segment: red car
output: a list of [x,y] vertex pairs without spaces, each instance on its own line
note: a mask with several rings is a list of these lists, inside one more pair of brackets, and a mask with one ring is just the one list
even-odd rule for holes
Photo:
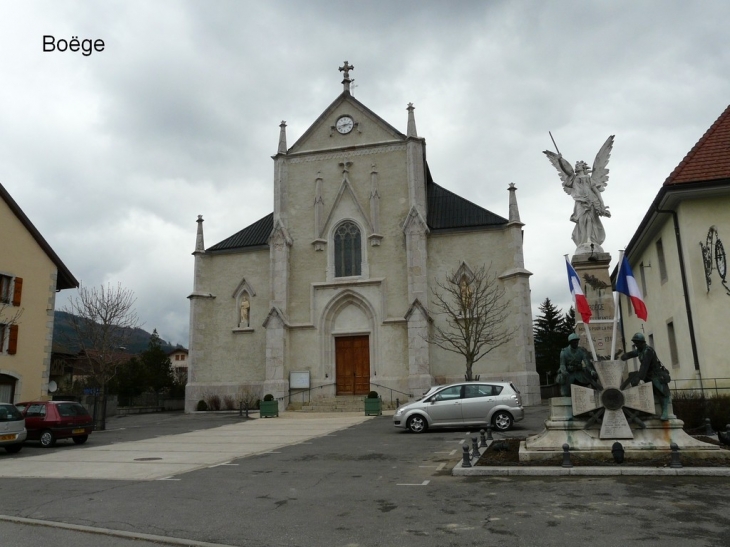
[[23,412],[27,433],[27,440],[39,440],[42,447],[52,447],[58,439],[72,438],[75,444],[84,444],[93,430],[93,420],[84,406],[79,403],[70,401],[34,401],[21,403],[15,405]]

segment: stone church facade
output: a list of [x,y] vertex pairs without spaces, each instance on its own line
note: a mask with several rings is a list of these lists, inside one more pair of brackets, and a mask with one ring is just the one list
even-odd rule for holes
[[189,371],[185,411],[194,411],[198,400],[212,394],[236,396],[243,386],[253,386],[288,403],[291,372],[309,373],[311,396],[360,395],[374,389],[386,394],[388,388],[399,391],[398,398],[420,397],[432,384],[464,380],[464,358],[428,343],[434,325],[446,320],[434,311],[432,291],[438,280],[470,273],[485,264],[495,273],[511,309],[505,327],[515,332],[513,339],[476,363],[474,371],[484,379],[512,381],[522,391],[524,404],[540,404],[539,381],[535,371],[529,279],[523,256],[523,225],[520,221],[514,184],[504,198],[509,210],[508,219],[496,215],[434,183],[426,159],[425,140],[417,135],[413,105],[408,105],[407,131],[404,135],[350,95],[349,65],[344,65],[343,91],[291,147],[287,147],[286,124],[282,122],[274,169],[274,212],[206,250],[202,216],[198,218],[193,291],[191,295]]

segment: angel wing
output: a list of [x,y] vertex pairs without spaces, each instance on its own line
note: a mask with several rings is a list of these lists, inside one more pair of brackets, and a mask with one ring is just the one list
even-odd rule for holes
[[563,158],[562,155],[547,150],[543,152],[552,164],[557,170],[561,180],[563,183],[563,188],[566,193],[571,194],[570,190],[572,179],[574,175],[574,171],[570,163]]
[[607,166],[611,153],[614,140],[614,135],[610,135],[598,152],[594,161],[591,176],[592,182],[599,191],[603,192],[607,184],[609,170]]

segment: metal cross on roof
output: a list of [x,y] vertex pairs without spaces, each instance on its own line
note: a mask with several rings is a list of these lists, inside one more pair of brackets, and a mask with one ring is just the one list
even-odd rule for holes
[[600,433],[600,439],[633,439],[634,437],[625,414],[630,409],[641,411],[650,414],[655,414],[654,400],[652,382],[646,383],[625,389],[621,389],[624,364],[619,361],[596,361],[594,366],[603,390],[597,390],[571,384],[571,393],[573,413],[576,416],[593,411],[599,411],[593,418],[589,419],[589,424],[594,422],[602,413],[602,423]]

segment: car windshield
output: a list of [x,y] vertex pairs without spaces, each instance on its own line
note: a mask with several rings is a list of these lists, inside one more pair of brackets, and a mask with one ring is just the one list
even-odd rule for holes
[[85,416],[89,414],[82,405],[78,403],[59,403],[58,408],[59,414],[64,417],[77,416]]
[[18,421],[23,419],[21,412],[13,405],[0,405],[0,422]]

